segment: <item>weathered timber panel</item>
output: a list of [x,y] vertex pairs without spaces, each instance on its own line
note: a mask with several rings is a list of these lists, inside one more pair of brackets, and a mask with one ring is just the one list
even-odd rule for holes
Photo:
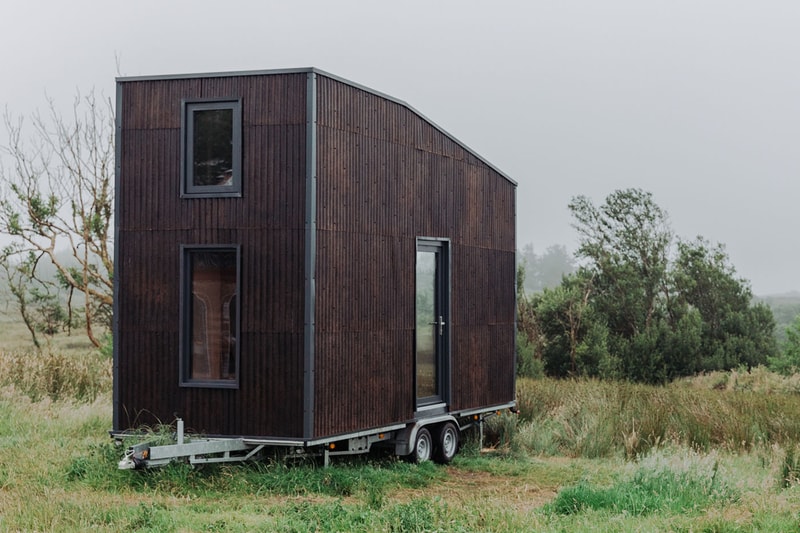
[[[121,169],[117,193],[118,261],[116,273],[118,286],[118,384],[118,429],[160,421],[167,423],[176,415],[183,417],[192,428],[205,433],[299,437],[302,433],[304,216],[306,164],[306,73],[269,76],[135,81],[121,83],[120,131]],[[179,341],[180,245],[239,245],[241,249],[241,286],[240,387],[236,390],[178,387]],[[180,198],[181,124],[181,99],[242,98],[243,186],[242,198]]]
[[515,257],[513,252],[484,249],[470,249],[460,248],[453,262],[453,284],[462,279],[463,285],[453,292],[452,368],[453,386],[452,409],[465,409],[502,403],[513,399],[514,383],[514,341],[515,337],[514,318],[514,305],[509,306],[509,301],[514,302],[514,284],[507,279],[515,273]]
[[316,380],[315,411],[318,415],[315,430],[316,435],[330,435],[407,420],[413,412],[413,403],[409,401],[408,392],[413,387],[413,366],[409,364],[408,354],[413,354],[413,321],[410,325],[406,320],[409,310],[413,315],[414,297],[407,289],[413,278],[413,264],[401,259],[410,253],[414,255],[414,242],[396,237],[342,232],[320,232],[318,242],[316,345]]
[[[411,419],[414,411],[414,280],[417,236],[449,237],[452,244],[452,408],[477,407],[513,401],[515,237],[514,184],[405,105],[333,79],[320,77],[318,123],[317,282],[315,432],[323,436]],[[387,370],[395,379],[386,381]],[[367,409],[380,404],[381,410]]]
[[[317,350],[325,356],[317,358],[316,375],[320,381],[315,404],[316,412],[320,414],[315,432],[319,436],[332,435],[409,420],[413,408],[405,391],[413,388],[413,372],[398,363],[398,354],[413,352],[413,331],[395,330],[346,330],[341,332],[318,332],[317,337]],[[363,357],[353,357],[356,353]]]

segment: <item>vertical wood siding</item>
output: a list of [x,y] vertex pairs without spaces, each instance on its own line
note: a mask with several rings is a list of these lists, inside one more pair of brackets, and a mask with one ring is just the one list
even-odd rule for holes
[[320,77],[318,116],[318,220],[315,426],[318,437],[411,419],[414,411],[414,281],[417,236],[448,237],[452,244],[452,408],[460,409],[504,403],[514,399],[514,265],[515,227],[514,185],[406,106],[333,79]]
[[[211,434],[265,435],[295,437],[302,434],[303,281],[306,132],[306,74],[121,82],[121,166],[117,214],[119,258],[116,273],[118,284],[118,417],[120,429],[159,422],[169,423],[177,413],[195,430]],[[180,245],[228,244],[241,245],[241,288],[240,389],[178,388],[179,340],[180,249]],[[243,198],[180,198],[181,102],[183,98],[242,98],[243,146]]]
[[[121,177],[118,195],[118,401],[118,429],[171,421],[177,413],[195,430],[211,434],[300,437],[303,433],[304,227],[306,160],[306,73],[121,82]],[[452,409],[464,409],[513,401],[514,351],[514,184],[406,106],[323,75],[318,75],[316,300],[315,337],[314,437],[319,438],[412,419],[414,408],[414,298],[416,237],[448,237],[452,244]],[[233,244],[241,246],[241,288],[240,389],[178,388],[180,244]],[[180,199],[180,111],[182,98],[242,98],[243,144],[243,198]]]

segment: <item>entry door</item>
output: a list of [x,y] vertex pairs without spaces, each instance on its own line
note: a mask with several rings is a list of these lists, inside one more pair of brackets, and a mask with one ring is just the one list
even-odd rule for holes
[[415,352],[416,377],[415,382],[417,408],[438,404],[447,401],[449,393],[449,344],[450,320],[449,305],[450,297],[449,246],[447,240],[419,239],[417,243],[416,266],[416,319]]

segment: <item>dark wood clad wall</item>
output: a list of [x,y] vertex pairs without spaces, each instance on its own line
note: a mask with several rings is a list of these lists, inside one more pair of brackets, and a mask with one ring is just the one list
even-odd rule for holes
[[414,409],[414,280],[417,236],[446,237],[452,241],[452,407],[457,410],[513,401],[514,351],[514,212],[514,184],[404,105],[330,78],[318,77],[317,245],[315,434],[323,436],[411,419]]
[[[195,430],[210,433],[302,437],[303,395],[304,218],[306,163],[306,73],[275,75],[163,80],[124,81],[120,83],[121,165],[117,215],[118,342],[117,430],[160,421],[168,424],[177,413]],[[241,246],[241,289],[240,390],[178,388],[180,251],[181,245],[232,244]],[[180,199],[181,99],[214,98],[242,98],[243,146],[243,198]]]
[[[120,184],[117,193],[118,256],[116,429],[172,420],[176,413],[193,429],[211,434],[300,437],[303,433],[304,276],[307,126],[306,72],[121,82]],[[317,176],[317,224],[315,290],[315,339],[314,438],[409,420],[414,412],[414,285],[417,236],[448,237],[452,244],[452,409],[463,409],[503,403],[513,399],[514,305],[514,184],[409,108],[383,97],[318,73]],[[228,244],[241,246],[240,389],[178,388],[179,338],[180,249],[180,245]],[[243,198],[180,199],[181,99],[242,98],[243,146]]]

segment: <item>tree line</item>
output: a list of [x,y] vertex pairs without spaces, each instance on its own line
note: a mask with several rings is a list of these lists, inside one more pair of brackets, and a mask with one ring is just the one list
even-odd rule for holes
[[755,301],[747,280],[738,277],[723,246],[699,237],[687,241],[674,235],[666,212],[656,204],[651,193],[638,189],[614,190],[599,206],[583,195],[573,198],[569,206],[579,238],[578,267],[564,274],[560,284],[529,295],[526,291],[524,262],[518,272],[518,370],[521,375],[545,374],[558,377],[584,376],[659,383],[702,372],[768,364],[777,371],[792,372],[800,363],[800,317],[796,320],[784,346],[778,346],[775,335],[775,321],[769,305]]

